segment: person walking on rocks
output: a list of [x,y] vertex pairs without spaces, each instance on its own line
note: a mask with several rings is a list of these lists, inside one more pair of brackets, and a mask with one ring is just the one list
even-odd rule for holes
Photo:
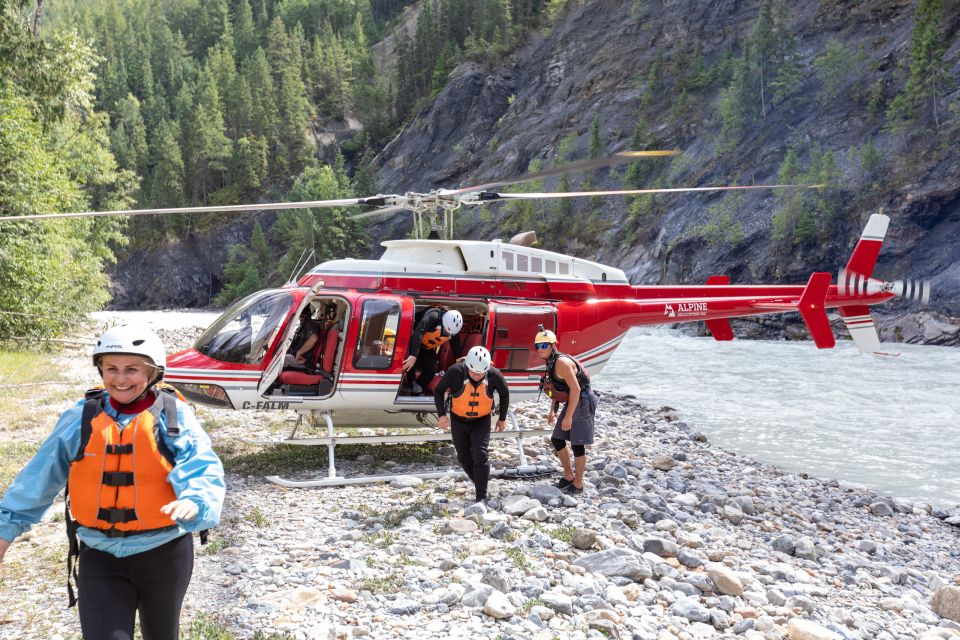
[[[189,532],[203,532],[218,524],[225,493],[223,466],[191,408],[174,389],[161,383],[166,363],[165,349],[158,335],[143,326],[119,326],[100,335],[93,352],[93,362],[102,377],[102,386],[87,392],[85,399],[63,413],[47,440],[14,481],[0,503],[0,562],[14,539],[39,521],[65,486],[65,512],[70,549],[67,562],[69,606],[78,603],[82,636],[89,640],[132,640],[138,610],[143,637],[152,640],[178,640],[181,607],[193,571],[193,539]],[[78,598],[74,594],[71,578],[76,581]]]
[[509,392],[505,379],[499,370],[491,366],[491,355],[483,346],[474,346],[462,360],[448,369],[441,379],[434,393],[434,397],[439,419],[438,426],[445,431],[450,430],[459,463],[475,486],[477,503],[486,500],[490,468],[488,458],[488,448],[491,431],[491,415],[494,409],[493,393],[497,393],[499,398],[496,431],[504,431],[509,405]]
[[[563,468],[564,477],[558,482],[558,487],[570,493],[581,493],[583,489],[583,479],[586,466],[586,455],[585,446],[593,444],[594,422],[598,399],[596,394],[591,390],[589,376],[583,366],[572,357],[559,351],[557,347],[558,341],[554,332],[545,329],[541,326],[535,338],[535,347],[539,356],[546,364],[545,384],[550,387],[551,405],[547,420],[548,424],[555,425],[551,441]],[[571,465],[570,455],[566,445],[569,440],[575,463]]]

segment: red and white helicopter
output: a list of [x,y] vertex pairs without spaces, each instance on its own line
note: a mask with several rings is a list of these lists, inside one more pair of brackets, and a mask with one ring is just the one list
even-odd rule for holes
[[[734,339],[728,318],[799,311],[818,349],[835,346],[826,310],[837,309],[860,351],[880,353],[880,342],[868,307],[900,296],[926,302],[931,291],[927,282],[885,282],[871,277],[890,218],[874,213],[835,285],[829,272],[814,272],[805,285],[733,285],[727,276],[711,276],[704,285],[631,285],[621,269],[529,246],[532,234],[520,234],[509,242],[453,240],[452,215],[458,207],[511,200],[777,188],[795,185],[769,185],[549,193],[500,193],[492,190],[510,184],[672,152],[644,151],[579,162],[525,176],[456,190],[307,202],[26,216],[1,220],[36,219],[90,215],[137,215],[373,205],[378,209],[357,214],[359,218],[411,209],[417,239],[384,241],[385,253],[377,260],[339,259],[320,263],[294,283],[254,293],[230,306],[200,337],[192,348],[169,356],[165,378],[193,402],[237,410],[291,410],[326,422],[326,438],[296,437],[296,426],[287,442],[329,445],[328,479],[302,482],[274,480],[290,486],[320,486],[351,482],[336,476],[333,444],[369,440],[366,436],[335,438],[334,427],[431,426],[436,423],[431,395],[413,395],[402,367],[419,311],[437,305],[461,311],[465,323],[456,340],[444,344],[439,355],[441,372],[472,345],[485,345],[509,384],[512,402],[537,398],[544,366],[532,347],[539,325],[557,332],[562,350],[578,359],[592,375],[602,370],[631,327],[703,321],[716,341]],[[325,320],[310,372],[283,370],[284,358],[296,332],[302,310],[310,306],[312,315]],[[375,438],[377,442],[420,441],[446,437],[409,434]],[[549,432],[519,432],[514,419],[515,437]],[[520,445],[520,466],[526,462]]]

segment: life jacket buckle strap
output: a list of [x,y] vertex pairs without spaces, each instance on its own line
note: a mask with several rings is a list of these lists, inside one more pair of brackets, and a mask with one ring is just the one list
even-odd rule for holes
[[106,509],[102,508],[98,510],[97,519],[113,524],[130,522],[138,519],[135,509]]
[[131,472],[103,472],[102,484],[106,486],[118,487],[123,486],[129,486],[134,484],[134,474]]
[[106,454],[111,455],[129,455],[133,453],[133,443],[129,444],[110,444],[106,446]]

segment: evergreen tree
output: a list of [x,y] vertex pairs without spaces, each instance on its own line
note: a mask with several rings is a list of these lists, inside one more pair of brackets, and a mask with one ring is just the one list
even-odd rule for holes
[[148,168],[148,160],[147,133],[140,109],[140,102],[131,93],[118,105],[119,119],[111,135],[113,153],[120,167],[128,169],[141,176],[146,176]]
[[253,13],[249,0],[241,0],[237,8],[234,19],[234,36],[236,51],[236,58],[235,62],[239,65],[244,60],[253,55],[259,45],[254,23]]
[[269,285],[276,275],[272,268],[273,262],[263,229],[259,222],[256,222],[252,233],[249,247],[241,244],[231,246],[228,251],[228,260],[224,268],[225,286],[215,298],[216,303],[226,306]]
[[918,0],[915,25],[911,37],[908,77],[903,92],[894,99],[887,113],[891,128],[902,128],[914,122],[921,106],[927,104],[936,129],[940,129],[939,101],[950,82],[950,76],[944,58],[947,44],[940,28],[940,21],[942,10],[941,0]]
[[185,202],[184,181],[185,175],[183,158],[179,142],[180,136],[179,128],[176,123],[164,120],[156,130],[151,146],[150,195],[150,202],[157,207],[175,207],[180,206]]
[[[356,252],[357,247],[366,243],[366,237],[362,223],[350,217],[353,212],[343,208],[325,208],[295,211],[281,211],[269,234],[285,251],[279,262],[279,273],[285,275],[290,274],[302,257],[312,252],[317,262],[350,255]],[[295,182],[287,198],[294,201],[347,198],[352,196],[349,186],[349,180],[343,172],[332,167],[326,165],[319,167],[307,167]]]
[[225,128],[219,92],[212,74],[206,69],[200,77],[196,107],[194,111],[191,129],[193,160],[190,167],[195,200],[198,196],[202,202],[207,202],[208,195],[224,184],[227,171],[226,160],[231,156],[231,145],[225,134]]

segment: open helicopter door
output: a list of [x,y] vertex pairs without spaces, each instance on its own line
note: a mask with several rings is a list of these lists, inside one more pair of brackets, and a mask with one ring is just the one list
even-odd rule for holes
[[[275,348],[270,362],[263,374],[258,384],[257,391],[260,396],[266,396],[267,392],[277,379],[283,367],[285,356],[295,336],[300,323],[300,315],[303,309],[309,305],[313,299],[316,292],[323,287],[323,281],[318,281],[301,299],[288,325],[284,340]],[[281,325],[279,330],[283,330]]]
[[540,379],[544,371],[544,364],[534,349],[534,340],[541,324],[546,329],[556,332],[557,326],[557,310],[554,304],[516,301],[491,301],[490,306],[490,320],[493,331],[491,353],[494,366],[501,370],[507,380],[511,393],[511,398],[520,401],[534,398],[539,390]]

